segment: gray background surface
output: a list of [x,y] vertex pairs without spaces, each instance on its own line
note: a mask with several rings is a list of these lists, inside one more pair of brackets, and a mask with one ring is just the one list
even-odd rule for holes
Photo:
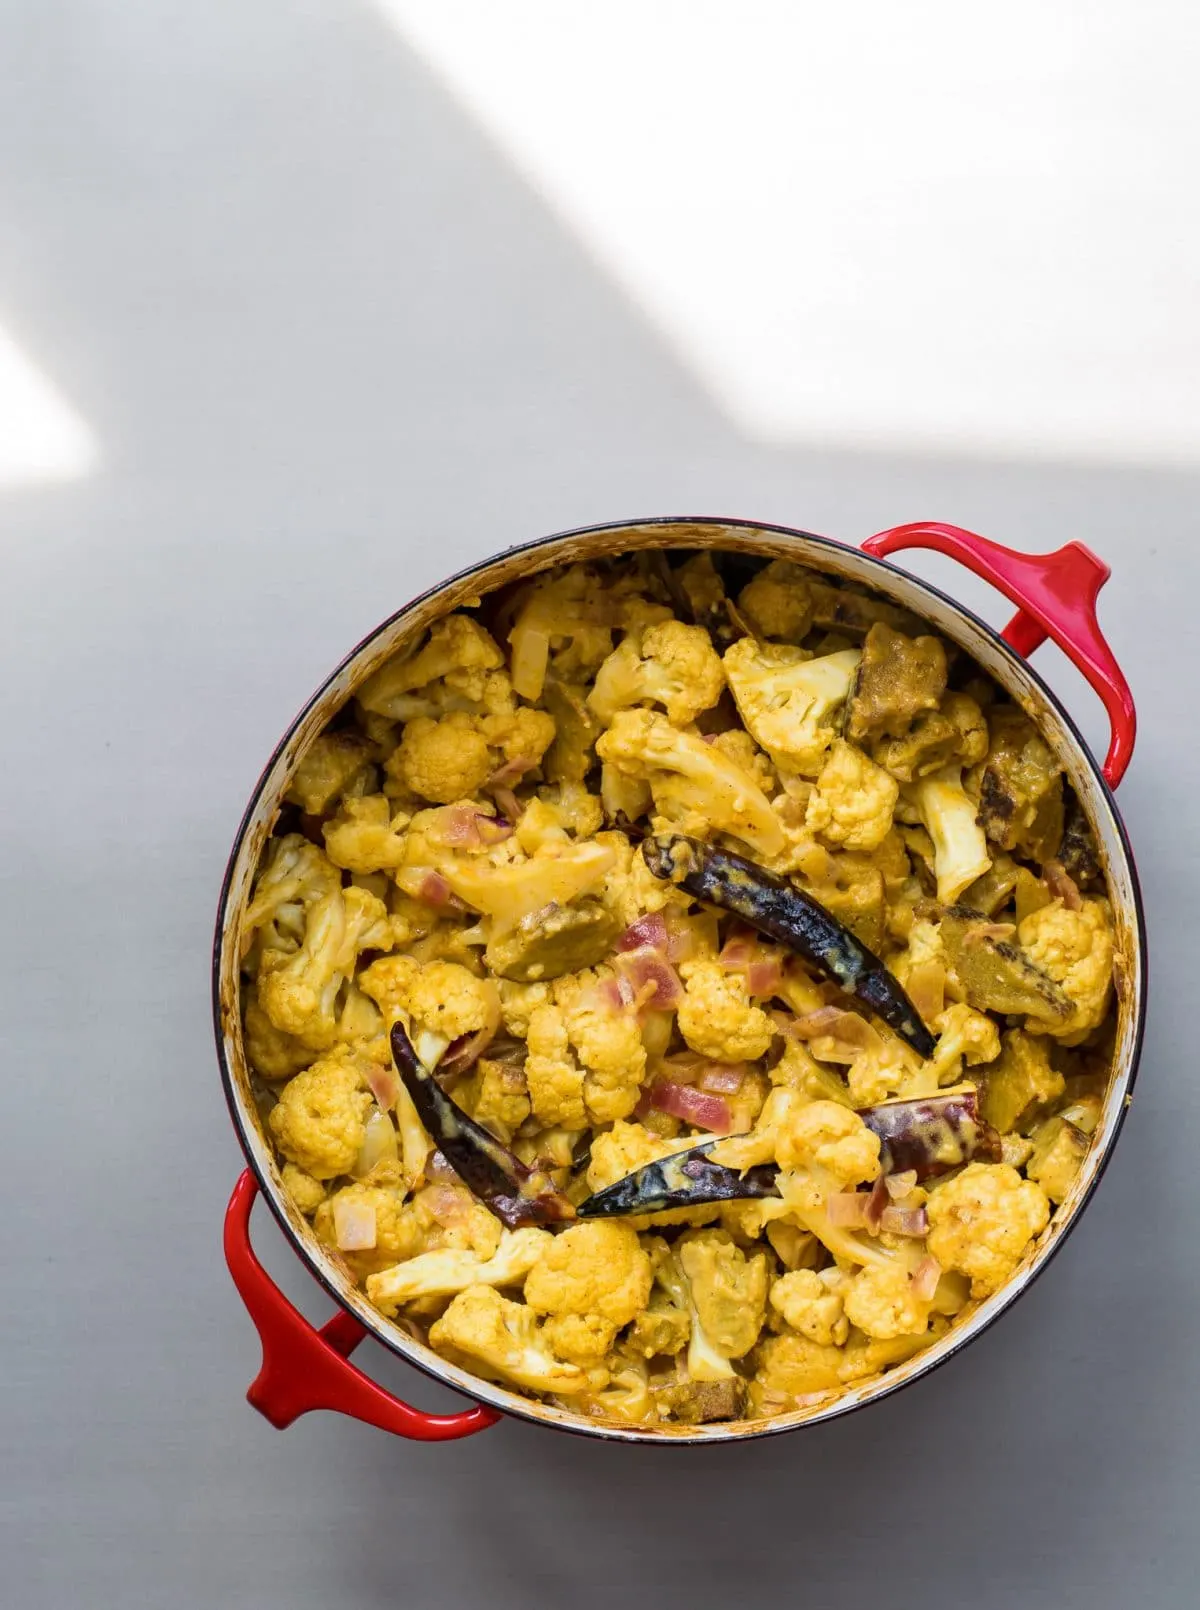
[[[626,304],[391,35],[355,8],[261,0],[214,8],[119,0],[0,4],[0,306],[104,439],[101,471],[75,484],[0,493],[4,911],[0,1368],[0,1600],[13,1607],[507,1605],[800,1600],[832,1610],[868,1602],[945,1607],[1192,1605],[1198,1572],[1194,1181],[1200,1119],[1194,1063],[1197,765],[1195,745],[1196,476],[1129,469],[923,461],[766,450],[735,438]],[[323,1415],[276,1434],[243,1403],[258,1347],[219,1256],[220,1217],[241,1163],[217,1080],[207,1006],[210,927],[221,870],[243,802],[277,734],[343,651],[407,596],[468,560],[576,522],[664,512],[737,512],[853,539],[907,518],[948,518],[1034,551],[1080,536],[1114,564],[1102,618],[1140,701],[1142,736],[1121,802],[1141,857],[1156,980],[1141,1080],[1120,1148],[1096,1200],[1047,1279],[968,1353],[897,1399],[824,1429],[726,1450],[625,1451],[509,1423],[461,1444],[423,1448]],[[289,1292],[315,1317],[328,1311],[260,1211],[259,1245]],[[432,1408],[451,1399],[369,1344],[360,1355],[382,1380]],[[1049,652],[1045,666],[1099,740],[1103,731],[1080,680]],[[1001,610],[982,588],[925,565],[995,619]]]

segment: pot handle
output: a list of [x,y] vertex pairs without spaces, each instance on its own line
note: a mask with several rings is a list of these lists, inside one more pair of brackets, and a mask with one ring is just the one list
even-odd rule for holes
[[261,1338],[264,1364],[247,1393],[248,1401],[275,1427],[283,1430],[303,1414],[316,1409],[329,1409],[417,1441],[453,1440],[487,1428],[501,1417],[496,1411],[481,1405],[448,1416],[423,1412],[393,1396],[371,1380],[348,1359],[367,1331],[351,1313],[341,1309],[318,1331],[297,1310],[269,1277],[250,1245],[249,1218],[260,1187],[248,1168],[237,1181],[225,1216],[224,1253],[232,1278]]
[[862,550],[879,559],[910,548],[929,548],[954,558],[1005,594],[1019,609],[1000,635],[1018,653],[1027,657],[1049,636],[1088,680],[1106,706],[1112,735],[1102,770],[1106,780],[1114,789],[1125,773],[1132,756],[1136,732],[1136,713],[1129,685],[1099,627],[1096,609],[1097,594],[1112,573],[1109,567],[1079,541],[1070,541],[1057,551],[1038,555],[1015,551],[957,526],[938,522],[919,522],[888,529],[863,541]]

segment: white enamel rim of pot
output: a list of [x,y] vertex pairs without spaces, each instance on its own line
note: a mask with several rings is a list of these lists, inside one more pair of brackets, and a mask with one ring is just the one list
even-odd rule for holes
[[[939,1367],[995,1321],[1045,1268],[1077,1220],[1109,1160],[1130,1101],[1144,1032],[1147,962],[1143,907],[1130,844],[1111,791],[1068,712],[1039,675],[990,626],[937,589],[888,563],[826,538],[776,525],[713,517],[665,517],[582,528],[546,537],[485,560],[434,587],[393,614],[352,650],[299,713],[273,753],[253,792],[234,842],[220,898],[213,958],[214,1012],[219,1063],[230,1112],[250,1168],[287,1238],[329,1295],[397,1356],[477,1402],[539,1424],[608,1440],[662,1444],[740,1441],[824,1422],[879,1400]],[[656,548],[707,548],[793,560],[833,577],[860,583],[929,621],[935,630],[973,657],[1036,722],[1066,769],[1100,846],[1113,904],[1117,938],[1118,1026],[1112,1074],[1100,1124],[1070,1194],[1005,1286],[930,1349],[829,1401],[771,1418],[693,1427],[632,1427],[603,1423],[526,1398],[453,1365],[370,1305],[335,1256],[323,1248],[282,1187],[278,1162],[262,1128],[243,1048],[239,1010],[238,933],[254,874],[299,757],[355,690],[382,662],[444,615],[506,585],[557,565]]]

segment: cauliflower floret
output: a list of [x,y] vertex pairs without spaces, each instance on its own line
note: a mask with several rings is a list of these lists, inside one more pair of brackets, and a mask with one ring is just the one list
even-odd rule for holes
[[476,1063],[470,1079],[456,1089],[455,1098],[482,1126],[507,1144],[530,1114],[531,1105],[523,1069],[510,1063],[482,1058]]
[[755,743],[751,735],[739,726],[717,734],[707,741],[727,758],[751,776],[766,796],[773,799],[779,789],[779,779],[769,758]]
[[604,1357],[618,1332],[648,1304],[654,1275],[651,1261],[630,1225],[613,1220],[597,1220],[574,1225],[553,1238],[529,1273],[525,1286],[525,1302],[538,1314],[552,1316],[545,1333],[556,1353],[583,1362],[594,1362]]
[[628,776],[648,781],[658,810],[671,816],[678,810],[700,815],[713,832],[724,832],[739,838],[769,858],[779,853],[784,845],[783,829],[764,794],[752,777],[698,735],[676,730],[664,716],[641,709],[618,711],[608,731],[596,743],[598,757]]
[[439,869],[454,893],[474,909],[494,919],[493,936],[516,926],[523,918],[550,905],[566,906],[601,885],[617,859],[612,845],[589,841],[552,848],[527,860],[501,865],[444,860]]
[[533,1009],[529,1016],[527,1032],[528,1053],[525,1070],[532,1111],[541,1123],[577,1130],[585,1129],[587,1120],[583,1091],[584,1071],[572,1055],[563,1014],[560,1008],[547,1004]]
[[305,911],[324,896],[341,888],[341,874],[323,852],[300,834],[290,834],[272,840],[267,859],[256,880],[253,897],[244,914],[241,930],[241,948],[244,955],[261,929],[261,948],[294,951],[303,939]]
[[1114,946],[1110,907],[1107,900],[1087,898],[1075,912],[1058,900],[1027,915],[1018,928],[1018,939],[1030,961],[1046,973],[1064,990],[1074,1009],[1066,1020],[1027,1018],[1028,1029],[1050,1035],[1068,1045],[1077,1044],[1102,1022],[1107,1010],[1113,974]]
[[930,1304],[921,1300],[914,1294],[912,1276],[903,1268],[868,1267],[858,1272],[846,1290],[844,1304],[846,1318],[868,1336],[880,1340],[890,1340],[903,1335],[921,1334],[928,1328]]
[[791,1328],[816,1343],[826,1346],[841,1346],[846,1342],[849,1332],[849,1321],[844,1314],[843,1293],[846,1278],[835,1268],[818,1273],[810,1269],[802,1268],[783,1275],[774,1281],[770,1293],[771,1304]]
[[756,1352],[756,1383],[770,1406],[775,1408],[779,1399],[805,1398],[818,1393],[837,1390],[842,1385],[841,1372],[846,1356],[841,1347],[820,1343],[801,1333],[790,1332],[768,1337]]
[[510,633],[512,683],[517,695],[534,702],[541,699],[548,667],[552,667],[557,680],[568,682],[589,678],[613,649],[612,634],[606,620],[611,607],[599,574],[589,566],[576,565],[563,572],[536,581],[530,587]]
[[370,778],[370,746],[367,740],[354,733],[338,731],[319,735],[302,756],[291,779],[286,797],[310,815],[325,814],[339,797],[359,791]]
[[971,1163],[960,1173],[933,1189],[926,1209],[930,1227],[927,1243],[930,1254],[946,1269],[956,1270],[972,1279],[972,1296],[983,1299],[999,1289],[1012,1273],[1032,1238],[1047,1225],[1050,1208],[1045,1192],[1032,1181],[1025,1180],[1008,1164]]
[[814,1168],[822,1171],[842,1188],[850,1188],[878,1178],[880,1141],[856,1112],[833,1101],[819,1099],[800,1106],[793,1098],[786,1110],[786,1117],[779,1125],[775,1146],[776,1160],[784,1170]]
[[961,767],[952,765],[920,778],[905,789],[905,801],[915,811],[933,843],[938,900],[945,904],[953,904],[967,887],[991,867],[985,836],[977,816],[977,807],[963,788]]
[[434,624],[424,648],[414,655],[402,653],[389,660],[364,683],[357,696],[359,704],[367,711],[392,720],[408,720],[414,713],[413,695],[436,681],[466,701],[477,702],[483,700],[486,674],[503,666],[503,654],[491,636],[469,616],[455,613]]
[[283,1155],[320,1181],[348,1172],[357,1157],[365,1135],[365,1117],[373,1101],[364,1079],[365,1060],[340,1048],[290,1079],[268,1119],[270,1131]]
[[1001,1054],[1000,1030],[994,1019],[964,1003],[955,1003],[944,1010],[934,1021],[939,1038],[930,1064],[939,1085],[954,1084],[961,1078],[964,1060],[970,1067],[992,1062]]
[[[711,1347],[725,1360],[741,1358],[755,1345],[764,1322],[768,1283],[767,1253],[760,1251],[748,1258],[724,1229],[687,1230],[676,1245],[676,1254],[688,1284],[694,1314]],[[694,1379],[710,1378],[691,1370]]]
[[[637,1122],[617,1121],[611,1128],[593,1136],[587,1182],[592,1193],[601,1190],[646,1164],[688,1148],[680,1139],[668,1139]],[[650,1214],[631,1216],[622,1221],[639,1231],[652,1227],[664,1227],[681,1224],[700,1225],[711,1222],[719,1216],[720,1208],[714,1205],[699,1208],[670,1209]]]
[[588,1387],[588,1374],[576,1365],[560,1363],[551,1352],[531,1308],[505,1298],[490,1285],[476,1285],[457,1295],[441,1318],[429,1329],[430,1344],[469,1367],[506,1379],[531,1392],[567,1395],[583,1392]]
[[533,1113],[542,1123],[581,1129],[588,1122],[607,1123],[627,1116],[637,1103],[647,1058],[635,1015],[612,1007],[595,985],[563,980],[554,1003],[536,1007],[530,1015],[527,1038],[529,1052],[525,1070]]
[[781,645],[759,644],[749,637],[737,640],[724,655],[725,673],[744,725],[780,770],[814,778],[822,769],[827,751],[835,738],[845,702],[850,693],[861,656],[859,650],[844,650],[817,658],[800,649]]
[[502,979],[498,981],[503,1025],[508,1035],[523,1039],[527,1037],[531,1015],[536,1008],[551,1003],[550,985],[544,982],[522,983]]
[[281,1177],[283,1188],[298,1210],[305,1216],[311,1218],[324,1201],[326,1193],[324,1184],[293,1163],[287,1162],[282,1166]]
[[419,717],[407,722],[402,740],[388,766],[389,775],[395,774],[412,793],[429,800],[444,803],[475,794],[495,768],[491,751],[473,716],[465,711],[453,711],[440,719]]
[[480,978],[459,963],[437,959],[422,963],[412,956],[396,955],[379,958],[360,974],[358,982],[363,992],[378,1004],[389,1026],[398,1020],[411,1019],[411,1034],[434,1036],[446,1045],[462,1036],[496,1028],[500,1020],[499,993],[494,979]]
[[546,1230],[530,1227],[501,1233],[499,1244],[490,1257],[482,1258],[474,1251],[450,1248],[424,1252],[368,1277],[366,1284],[367,1296],[384,1313],[393,1316],[402,1305],[422,1298],[452,1296],[474,1285],[509,1286],[522,1282],[553,1239]]
[[336,816],[324,824],[322,830],[328,856],[334,865],[359,874],[393,870],[405,864],[408,848],[404,832],[412,819],[407,812],[396,812],[391,802],[383,793],[344,799]]
[[807,805],[806,826],[830,845],[853,851],[870,851],[876,849],[888,835],[899,790],[898,784],[888,773],[843,739],[835,739]]
[[244,992],[243,1000],[244,1044],[249,1065],[267,1082],[277,1082],[290,1078],[314,1060],[315,1052],[293,1036],[276,1028],[260,1004],[255,989],[251,987]]
[[766,1013],[750,1001],[744,975],[724,970],[718,961],[703,959],[683,965],[681,969],[686,975],[684,998],[679,1004],[677,1020],[680,1032],[690,1049],[720,1062],[752,1061],[764,1055],[771,1041],[773,1027]]
[[589,709],[607,726],[617,710],[642,703],[662,704],[671,723],[682,727],[694,721],[699,713],[717,703],[724,686],[724,672],[705,628],[671,619],[653,627],[642,636],[640,655],[634,635],[627,636],[600,667],[587,702]]
[[643,856],[624,834],[617,831],[608,831],[597,835],[595,842],[613,851],[613,860],[606,875],[601,895],[606,905],[626,928],[644,915],[672,907],[682,911],[690,904],[690,900],[671,885],[655,877],[647,865]]
[[343,1187],[318,1204],[313,1221],[314,1230],[320,1242],[339,1252],[358,1279],[425,1250],[431,1235],[436,1239],[438,1232],[434,1220],[414,1202],[405,1202],[402,1192],[388,1185],[358,1182]]
[[303,944],[292,956],[273,951],[265,952],[258,976],[258,999],[273,1025],[318,1050],[328,1047],[337,1036],[336,1001],[343,984],[352,975],[361,950],[391,948],[394,933],[384,904],[365,890],[352,887],[333,891],[317,900],[306,913]]
[[810,573],[791,561],[774,559],[755,575],[738,596],[738,607],[755,624],[762,636],[799,643],[813,623],[813,603]]

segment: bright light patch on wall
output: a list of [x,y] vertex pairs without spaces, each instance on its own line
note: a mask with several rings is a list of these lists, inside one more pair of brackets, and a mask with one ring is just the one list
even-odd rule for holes
[[0,327],[0,487],[78,478],[92,471],[98,462],[98,448],[92,432],[6,332]]
[[947,0],[865,0],[857,6],[807,6],[784,0],[614,0],[588,8],[544,0],[375,0],[379,7],[659,330],[740,430],[762,440],[1187,462],[1200,459],[1200,210],[1191,203],[1200,159],[1200,10],[1181,0],[1014,0],[1000,13]]

